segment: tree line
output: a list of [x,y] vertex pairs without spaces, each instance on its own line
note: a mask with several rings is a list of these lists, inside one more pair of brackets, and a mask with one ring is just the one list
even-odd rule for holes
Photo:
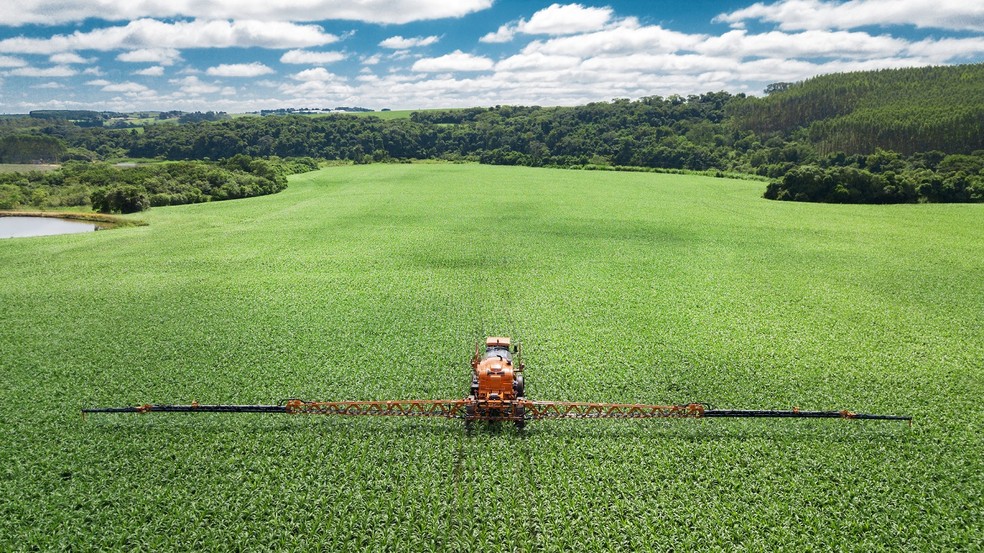
[[776,133],[787,136],[804,129],[810,143],[815,145],[820,156],[840,150],[850,154],[870,154],[877,148],[894,150],[906,155],[933,150],[965,154],[984,149],[984,64],[928,67],[845,73],[820,76],[798,83],[777,83],[764,98],[746,97],[729,105],[729,114],[738,126],[762,134]]
[[47,172],[0,173],[0,209],[81,207],[85,205],[106,213],[130,213],[156,206],[175,205],[251,197],[278,192],[286,188],[286,175],[316,168],[315,160],[266,160],[237,155],[218,163],[199,161],[182,161],[121,166],[102,162],[68,162],[59,170]]
[[874,203],[953,202],[984,202],[984,155],[944,154],[938,151],[906,157],[891,151],[879,150],[871,156],[852,156],[850,160],[845,159],[836,164],[804,165],[796,167],[768,185],[764,197],[769,199],[837,203]]
[[[256,157],[307,157],[363,163],[378,161],[425,159],[469,160],[487,163],[569,167],[592,164],[638,166],[696,170],[739,168],[731,150],[737,141],[748,138],[747,150],[757,139],[724,123],[724,107],[735,96],[719,92],[692,96],[650,97],[635,101],[619,100],[569,107],[508,106],[415,113],[408,119],[384,120],[373,116],[359,117],[349,115],[241,117],[214,121],[147,125],[142,131],[104,128],[81,128],[67,122],[54,122],[31,130],[15,129],[14,139],[24,139],[26,133],[57,138],[69,159],[107,159],[117,157],[155,158],[169,160],[218,160],[241,154]],[[0,153],[0,162],[8,162]]]
[[[833,74],[798,83],[774,83],[763,99],[717,92],[695,95],[612,100],[571,107],[507,106],[414,112],[408,119],[384,119],[336,114],[314,116],[218,117],[189,118],[185,124],[162,123],[135,130],[81,127],[66,121],[48,120],[34,126],[0,120],[0,162],[36,147],[60,152],[61,159],[81,161],[130,157],[180,161],[226,160],[240,155],[252,158],[309,158],[363,163],[423,159],[478,162],[490,164],[585,168],[636,168],[754,174],[774,179],[764,196],[775,199],[861,202],[980,201],[982,172],[969,166],[961,171],[949,171],[949,156],[984,159],[984,65]],[[820,192],[819,182],[833,182],[836,193]]]

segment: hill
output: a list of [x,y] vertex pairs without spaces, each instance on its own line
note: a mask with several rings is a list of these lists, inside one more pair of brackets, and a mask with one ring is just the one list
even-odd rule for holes
[[21,120],[0,120],[0,162],[90,160],[127,157],[170,160],[221,160],[240,156],[320,159],[361,163],[440,159],[498,165],[703,172],[716,175],[753,174],[776,180],[765,195],[774,199],[857,203],[984,202],[984,64],[837,74],[819,77],[799,83],[775,83],[763,99],[715,91],[699,95],[620,99],[570,107],[508,106],[360,114],[277,115],[231,118],[211,112],[180,117],[177,124],[150,125],[138,132],[133,129],[83,128],[64,119],[32,119],[34,127]]
[[907,154],[937,150],[950,153],[970,153],[984,148],[984,64],[969,65],[928,67],[845,73],[820,76],[796,84],[778,83],[771,88],[775,91],[763,98],[746,97],[729,104],[729,113],[737,127],[761,134],[780,134],[788,137],[802,131],[821,156],[840,151],[850,154],[869,154],[880,148]]

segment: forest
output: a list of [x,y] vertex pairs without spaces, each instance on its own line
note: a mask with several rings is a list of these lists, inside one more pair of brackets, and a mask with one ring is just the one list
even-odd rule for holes
[[984,147],[984,64],[900,69],[826,75],[795,84],[778,83],[771,88],[775,91],[763,98],[749,97],[732,103],[728,108],[736,126],[761,134],[779,133],[784,136],[801,135],[822,156],[839,151],[849,154],[868,154],[879,148],[896,151],[905,155],[936,150],[952,153],[969,153]]
[[[139,129],[120,129],[88,124],[99,118],[87,112],[73,114],[87,117],[84,124],[48,113],[0,120],[0,162],[19,163],[54,160],[87,162],[131,158],[208,163],[244,156],[253,159],[305,159],[367,163],[434,159],[492,164],[595,169],[634,169],[755,175],[772,179],[763,196],[776,200],[868,203],[984,202],[984,64],[831,74],[796,83],[773,83],[762,98],[716,91],[698,95],[620,99],[571,107],[507,106],[413,112],[407,120],[338,114],[228,117],[224,114],[183,114],[177,122],[149,124]],[[193,198],[185,193],[162,190],[155,184],[146,191],[160,206],[166,197]],[[268,188],[240,185],[239,190],[264,190]],[[203,192],[202,198],[221,199]]]
[[107,213],[132,213],[152,207],[234,199],[276,193],[287,187],[286,175],[318,168],[314,160],[296,159],[291,161],[256,159],[241,154],[219,162],[186,161],[144,164],[112,164],[104,162],[67,162],[59,170],[47,172],[33,171],[25,173],[0,173],[0,209],[77,207],[91,205],[93,209]]

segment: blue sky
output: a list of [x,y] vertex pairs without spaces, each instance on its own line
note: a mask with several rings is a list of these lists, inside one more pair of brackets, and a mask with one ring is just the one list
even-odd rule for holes
[[500,0],[10,0],[0,15],[0,113],[22,113],[35,109],[162,110],[216,110],[240,112],[287,107],[361,106],[378,109],[484,106],[500,104],[574,105],[594,101],[723,90],[759,94],[767,83],[800,80],[829,72],[980,62],[984,59],[984,3],[965,0],[879,0],[651,1],[629,0],[565,2]]

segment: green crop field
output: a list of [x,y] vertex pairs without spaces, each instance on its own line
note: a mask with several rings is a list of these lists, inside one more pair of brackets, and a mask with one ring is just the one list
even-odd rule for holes
[[[764,201],[762,183],[692,176],[429,164],[336,167],[293,177],[286,192],[261,198],[155,209],[138,216],[150,225],[86,234],[0,241],[0,550],[623,551],[709,550],[930,551],[984,549],[984,239],[984,205],[845,206]],[[832,420],[539,421],[520,434],[513,427],[480,425],[469,435],[460,421],[238,414],[79,415],[80,407],[153,403],[274,403],[293,396],[313,400],[455,398],[467,395],[471,349],[487,335],[510,335],[525,344],[527,395],[533,399],[668,403],[707,402],[718,408],[839,409],[915,416],[914,423]]]

